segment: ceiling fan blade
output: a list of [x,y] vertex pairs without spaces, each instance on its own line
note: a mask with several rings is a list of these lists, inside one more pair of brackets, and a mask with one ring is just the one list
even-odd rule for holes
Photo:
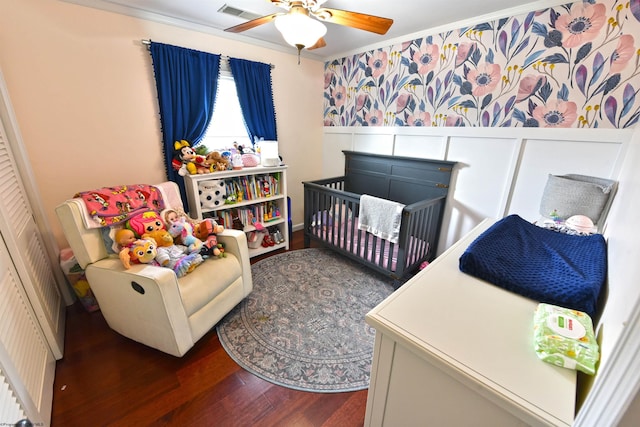
[[385,34],[393,23],[392,19],[354,12],[327,8],[321,8],[313,13],[319,20],[341,25],[343,25],[380,34]]
[[226,29],[223,31],[228,32],[239,33],[256,27],[260,25],[268,23],[275,19],[278,16],[282,13],[275,13],[273,14],[254,19]]
[[314,45],[308,48],[307,49],[307,50],[311,50],[321,48],[326,46],[326,41],[321,37]]

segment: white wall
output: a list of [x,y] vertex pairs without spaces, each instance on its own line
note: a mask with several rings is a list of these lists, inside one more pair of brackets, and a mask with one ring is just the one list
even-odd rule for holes
[[80,191],[112,185],[140,183],[152,184],[165,179],[157,99],[150,55],[140,40],[145,39],[276,65],[272,73],[280,152],[290,166],[288,187],[292,200],[293,222],[302,220],[302,181],[320,175],[321,163],[312,160],[322,157],[322,126],[323,62],[303,58],[298,66],[295,48],[290,54],[234,41],[207,33],[194,31],[54,0],[0,1],[0,66],[6,82],[25,146],[55,239],[60,247],[67,246],[54,213],[55,206]]

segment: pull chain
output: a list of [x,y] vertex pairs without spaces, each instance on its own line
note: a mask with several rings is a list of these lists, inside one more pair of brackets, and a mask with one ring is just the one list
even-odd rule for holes
[[295,47],[297,48],[298,52],[298,65],[300,65],[300,55],[301,51],[304,47],[304,45],[298,44],[296,44]]

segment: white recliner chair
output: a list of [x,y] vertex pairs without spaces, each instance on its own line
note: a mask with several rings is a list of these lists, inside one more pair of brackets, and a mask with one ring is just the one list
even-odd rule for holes
[[[182,356],[226,314],[251,292],[253,287],[246,235],[242,231],[227,229],[216,236],[225,246],[226,258],[209,258],[189,274],[180,278],[169,268],[133,263],[130,269],[125,269],[117,255],[109,254],[99,228],[87,228],[83,219],[85,204],[80,198],[64,201],[55,209],[67,240],[80,266],[85,270],[87,279],[110,328],[126,337],[174,356]],[[157,185],[163,191],[166,208],[182,208],[178,187],[173,181]]]

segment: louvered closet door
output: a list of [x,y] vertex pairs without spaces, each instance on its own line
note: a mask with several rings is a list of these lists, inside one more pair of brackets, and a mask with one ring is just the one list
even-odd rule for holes
[[8,420],[13,423],[18,420],[21,420],[27,418],[22,406],[18,400],[14,388],[10,383],[3,370],[0,367],[0,420]]
[[10,426],[26,416],[37,425],[49,425],[51,415],[55,369],[56,362],[29,301],[3,240],[0,239],[0,392],[0,422]]
[[40,233],[37,227],[21,180],[19,176],[14,158],[7,140],[4,126],[0,120],[0,230],[18,274],[54,355],[58,359],[62,358],[64,343],[64,303],[54,277],[53,271]]

